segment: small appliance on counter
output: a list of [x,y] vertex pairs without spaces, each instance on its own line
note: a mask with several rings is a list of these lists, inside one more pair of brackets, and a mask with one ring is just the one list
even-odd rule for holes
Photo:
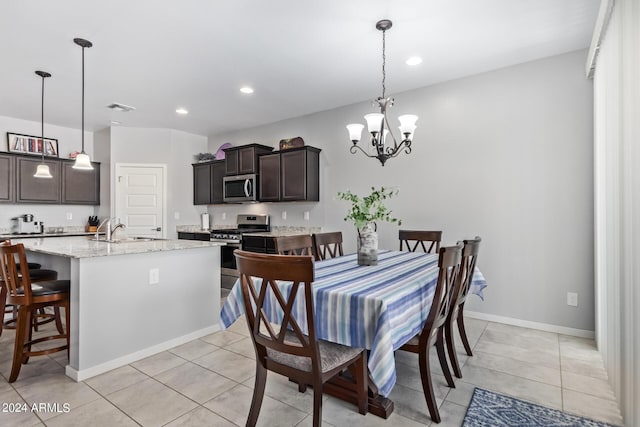
[[34,221],[34,216],[31,214],[25,214],[18,217],[12,218],[14,222],[12,226],[12,234],[39,234],[43,233],[44,227],[43,222],[39,221]]

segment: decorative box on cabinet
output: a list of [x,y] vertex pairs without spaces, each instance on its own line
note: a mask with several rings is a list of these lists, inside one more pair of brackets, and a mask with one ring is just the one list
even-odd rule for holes
[[321,150],[310,146],[280,151],[260,157],[260,201],[319,201],[319,154]]
[[273,151],[273,147],[270,147],[259,144],[250,144],[247,145],[229,148],[224,150],[225,154],[225,159],[226,175],[238,175],[258,173],[258,155],[267,154]]
[[93,170],[83,170],[73,169],[74,161],[61,160],[62,172],[62,188],[61,200],[62,204],[95,205],[100,205],[100,163],[92,162]]
[[11,155],[0,154],[0,203],[11,203],[15,202],[15,156]]
[[193,164],[194,188],[193,199],[195,205],[214,204],[223,203],[223,179],[225,175],[225,161],[221,160],[210,162]]

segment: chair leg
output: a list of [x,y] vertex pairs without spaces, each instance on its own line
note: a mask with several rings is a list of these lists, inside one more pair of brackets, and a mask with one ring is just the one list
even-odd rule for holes
[[60,307],[55,305],[54,310],[55,322],[58,333],[62,335],[64,332],[60,315]]
[[426,350],[421,350],[419,353],[419,360],[420,374],[426,402],[429,410],[430,416],[433,422],[438,423],[441,421],[433,389],[431,375],[429,359],[429,349],[432,343],[428,342]]
[[16,333],[14,345],[14,353],[11,371],[9,379],[9,383],[15,382],[20,372],[23,360],[24,348],[24,344],[27,334],[27,328],[31,329],[30,323],[28,323],[29,319],[29,310],[23,306],[18,309],[18,318],[16,328]]
[[318,381],[314,381],[313,388],[314,397],[313,414],[313,427],[320,427],[322,424],[322,409],[323,387],[321,381],[317,380]]
[[265,387],[266,383],[267,371],[265,367],[261,365],[259,361],[256,361],[256,376],[255,380],[253,397],[250,410],[249,416],[246,423],[246,427],[253,427],[256,425],[264,395]]
[[2,335],[4,323],[4,318],[6,306],[6,298],[7,292],[4,283],[0,283],[0,312],[2,316],[2,318],[0,321],[0,336]]
[[473,356],[473,354],[467,338],[464,324],[463,311],[464,304],[460,304],[458,312],[457,321],[458,328],[463,345],[468,356]]
[[29,356],[28,353],[31,352],[31,342],[33,339],[33,330],[32,326],[34,322],[34,319],[38,319],[34,315],[34,311],[28,309],[26,316],[26,321],[28,326],[28,330],[26,333],[26,338],[24,344],[24,351],[25,355],[23,357],[23,364],[27,364],[29,360]]
[[70,303],[67,299],[67,301],[65,301],[63,305],[65,313],[66,329],[67,352],[68,359],[70,362]]
[[453,334],[453,324],[455,321],[455,317],[451,316],[445,325],[445,340],[449,357],[452,367],[454,374],[457,378],[462,378],[461,370],[457,356]]
[[439,360],[442,370],[447,382],[447,385],[451,388],[455,388],[455,384],[453,378],[449,369],[448,363],[446,358],[444,338],[444,328],[440,327],[438,331],[436,343],[436,347]]

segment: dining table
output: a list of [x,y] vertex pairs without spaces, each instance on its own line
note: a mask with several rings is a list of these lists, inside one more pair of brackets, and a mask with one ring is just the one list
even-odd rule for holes
[[[367,349],[370,387],[369,411],[386,419],[393,410],[393,404],[388,397],[396,382],[396,372],[394,352],[422,330],[434,296],[438,274],[438,254],[389,250],[379,250],[377,265],[365,266],[358,265],[356,253],[314,262],[313,294],[316,337],[320,339],[353,347]],[[241,286],[237,280],[226,300],[221,311],[222,328],[226,329],[244,314]],[[472,276],[469,292],[483,298],[483,291],[487,285],[486,280],[477,267]],[[292,312],[302,329],[307,334],[304,298],[299,298]],[[275,301],[266,307],[266,314],[271,322],[278,323],[282,318],[282,312]],[[289,295],[292,283],[283,281],[277,284],[284,295]]]

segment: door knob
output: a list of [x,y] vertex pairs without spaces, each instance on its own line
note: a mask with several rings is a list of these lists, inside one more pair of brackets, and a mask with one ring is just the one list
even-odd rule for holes
[[159,231],[161,231],[161,227],[156,227],[158,228],[153,228],[150,230],[155,231],[161,232]]

